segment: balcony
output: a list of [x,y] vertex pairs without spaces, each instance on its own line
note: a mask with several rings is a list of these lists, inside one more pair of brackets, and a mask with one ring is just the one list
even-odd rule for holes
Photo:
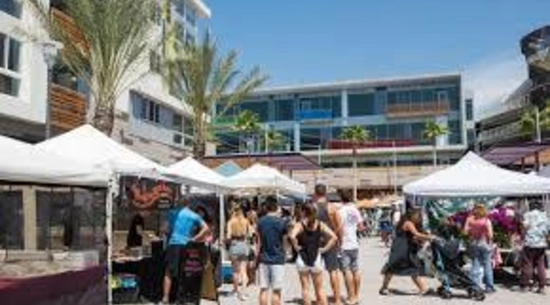
[[421,117],[441,115],[446,114],[450,111],[450,105],[448,101],[438,101],[436,102],[413,103],[405,104],[395,104],[386,106],[386,116],[390,118]]
[[70,89],[52,83],[50,91],[51,99],[51,125],[64,131],[70,130],[82,125],[86,122],[86,97],[83,95]]

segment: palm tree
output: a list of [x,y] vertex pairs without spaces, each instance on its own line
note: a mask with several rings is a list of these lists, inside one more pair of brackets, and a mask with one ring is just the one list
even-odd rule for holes
[[239,113],[233,126],[234,131],[241,135],[246,144],[247,152],[250,156],[254,142],[254,138],[260,133],[261,128],[259,124],[259,119],[257,114],[249,110],[245,110]]
[[354,177],[353,186],[353,191],[354,201],[357,201],[357,149],[360,144],[370,139],[370,133],[362,126],[356,125],[354,126],[346,127],[342,132],[341,139],[349,141],[352,145],[353,165],[353,172]]
[[427,121],[423,132],[423,137],[427,140],[432,141],[433,145],[433,166],[436,167],[437,165],[437,140],[440,136],[448,134],[448,129],[444,126],[435,122],[436,121]]
[[36,12],[49,37],[62,43],[63,49],[61,56],[62,61],[77,77],[86,83],[90,91],[93,108],[92,113],[92,124],[101,131],[109,135],[113,130],[116,100],[127,87],[141,76],[136,72],[148,53],[149,47],[149,36],[152,22],[151,18],[155,2],[151,0],[68,0],[63,2],[65,12],[71,19],[71,27],[49,12],[49,8],[43,5],[41,0],[26,0],[25,2]]
[[[261,86],[268,79],[257,67],[245,74],[236,68],[237,56],[236,50],[225,54],[220,54],[217,43],[211,39],[208,31],[200,44],[186,44],[177,49],[177,53],[170,58],[166,58],[165,69],[165,77],[167,84],[182,94],[182,102],[190,107],[192,114],[192,121],[194,129],[193,155],[200,160],[205,156],[205,148],[209,126],[216,118],[221,116],[231,107],[240,102],[254,90]],[[217,103],[223,104],[223,108],[218,110],[216,114],[212,114]]]
[[273,130],[269,130],[264,133],[264,138],[262,142],[266,152],[270,154],[274,151],[277,150],[283,149],[285,144],[286,144],[286,140],[282,133]]

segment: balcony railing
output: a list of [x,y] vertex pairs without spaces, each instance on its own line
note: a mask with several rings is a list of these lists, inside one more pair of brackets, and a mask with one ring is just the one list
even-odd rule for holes
[[395,104],[386,106],[386,116],[392,118],[410,117],[421,116],[430,116],[446,114],[450,111],[450,105],[448,101],[439,101],[435,102],[414,103],[404,104]]

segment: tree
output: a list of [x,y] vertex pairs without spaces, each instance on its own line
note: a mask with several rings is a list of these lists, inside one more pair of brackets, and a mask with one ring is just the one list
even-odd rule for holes
[[257,114],[249,110],[245,110],[240,112],[236,119],[235,123],[233,126],[233,130],[239,134],[246,143],[247,153],[250,154],[254,143],[254,139],[259,133],[261,129],[259,123],[259,119]]
[[550,128],[550,98],[545,101],[544,108],[539,110],[538,119],[539,131],[537,131],[537,113],[535,106],[531,109],[528,110],[523,113],[520,120],[520,131],[524,134],[530,135],[538,141],[538,132],[541,132]]
[[[220,54],[217,43],[211,39],[210,34],[207,32],[199,44],[185,44],[176,50],[177,54],[166,59],[164,73],[167,84],[182,94],[182,102],[190,107],[192,114],[192,120],[194,133],[193,154],[199,160],[205,156],[205,147],[210,124],[225,113],[229,108],[240,102],[253,91],[259,87],[267,80],[267,76],[261,73],[260,69],[256,67],[248,73],[244,73],[236,68],[237,58],[237,51],[230,51],[226,54]],[[222,106],[214,115],[213,110],[217,103]]]
[[87,84],[91,95],[92,113],[92,124],[107,135],[111,134],[114,124],[116,102],[121,93],[134,81],[140,78],[137,72],[141,63],[148,53],[149,47],[149,38],[152,21],[151,17],[155,7],[155,0],[68,0],[63,2],[65,12],[71,19],[70,26],[50,12],[48,8],[42,4],[42,0],[24,0],[37,14],[49,37],[64,44],[61,56],[62,61],[76,76]]
[[341,139],[348,141],[352,144],[353,168],[353,174],[354,178],[353,185],[353,192],[354,200],[357,201],[357,149],[360,143],[367,141],[370,137],[369,132],[362,126],[356,125],[354,126],[347,127],[342,130]]
[[272,130],[267,130],[269,131],[264,132],[262,144],[265,149],[265,151],[269,153],[270,155],[273,151],[278,150],[285,149],[286,139],[280,132]]
[[423,132],[423,137],[427,140],[432,141],[433,145],[433,166],[436,167],[437,165],[437,140],[440,136],[448,134],[448,129],[444,126],[435,122],[436,121],[427,121]]

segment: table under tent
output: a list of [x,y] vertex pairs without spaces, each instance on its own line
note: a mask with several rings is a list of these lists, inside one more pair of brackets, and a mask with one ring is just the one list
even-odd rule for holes
[[511,252],[512,236],[518,233],[516,224],[522,214],[528,210],[528,200],[541,200],[545,205],[546,211],[550,215],[549,195],[550,191],[550,179],[503,169],[486,161],[470,151],[456,164],[433,174],[404,186],[404,190],[408,208],[415,207],[422,209],[425,229],[435,232],[439,226],[451,222],[463,227],[465,220],[475,203],[485,204],[488,210],[488,215],[492,222],[495,233],[495,241],[504,255]]
[[90,304],[104,304],[107,291],[104,279],[104,267],[99,264],[106,259],[105,234],[105,200],[109,177],[106,172],[99,170],[88,164],[68,159],[55,154],[43,151],[31,145],[0,136],[0,247],[2,247],[0,274],[0,299],[7,304],[42,304],[54,302],[58,304],[72,304],[80,300]]

